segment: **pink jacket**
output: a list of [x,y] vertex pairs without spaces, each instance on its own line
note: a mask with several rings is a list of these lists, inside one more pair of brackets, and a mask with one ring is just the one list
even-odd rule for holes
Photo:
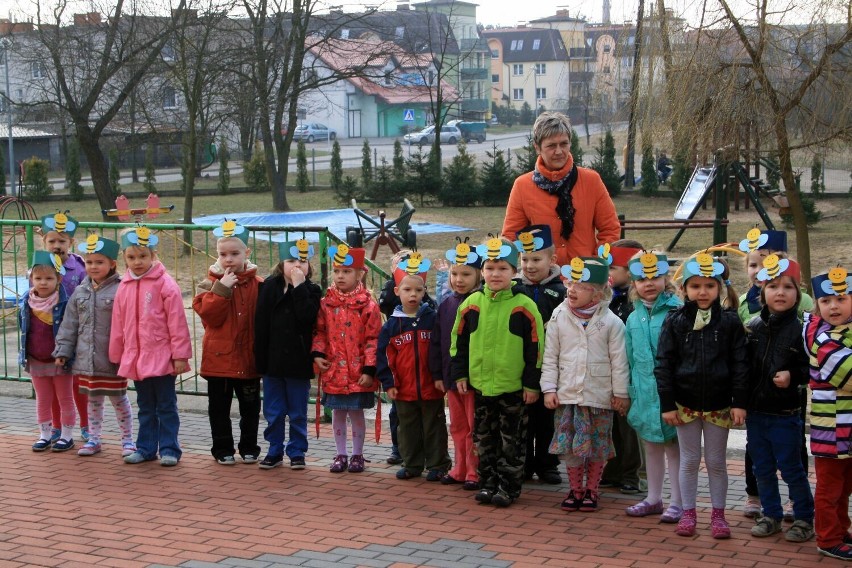
[[124,275],[115,294],[109,350],[110,361],[119,364],[118,375],[133,380],[174,374],[173,359],[189,359],[193,356],[190,338],[181,292],[177,284],[167,273],[162,263],[157,261],[149,272],[139,279],[134,279],[129,269]]

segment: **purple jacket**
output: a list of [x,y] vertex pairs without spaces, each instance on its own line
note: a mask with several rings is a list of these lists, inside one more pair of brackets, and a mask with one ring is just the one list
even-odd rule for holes
[[61,284],[67,295],[70,298],[76,288],[87,276],[84,261],[82,257],[73,253],[69,253],[67,259],[63,265],[66,272],[62,279]]
[[450,379],[450,349],[452,337],[452,331],[459,306],[470,294],[462,295],[454,292],[444,297],[437,311],[438,316],[431,334],[431,342],[429,352],[429,368],[435,381],[441,377],[447,391],[456,390],[456,383]]

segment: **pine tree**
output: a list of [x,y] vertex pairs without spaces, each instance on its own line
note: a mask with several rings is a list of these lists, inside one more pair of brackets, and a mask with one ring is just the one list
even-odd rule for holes
[[482,165],[479,173],[480,199],[485,206],[505,206],[514,181],[513,173],[506,160],[503,150],[498,150],[494,141],[492,151],[485,151],[488,158]]
[[406,184],[411,192],[419,196],[420,205],[423,206],[427,196],[432,197],[438,197],[441,180],[434,175],[435,169],[431,151],[424,154],[421,147],[406,160]]
[[145,168],[143,186],[146,192],[155,194],[157,193],[156,182],[156,177],[154,159],[154,145],[149,143],[146,147],[145,160]]
[[461,142],[458,146],[458,153],[453,158],[448,166],[444,168],[444,179],[440,195],[444,206],[471,206],[477,202],[479,190],[477,183],[477,170],[474,156],[467,153],[465,144]]
[[615,148],[614,139],[610,130],[608,128],[604,138],[600,140],[596,150],[596,156],[591,165],[591,168],[598,172],[611,197],[617,196],[621,190],[621,182],[615,157]]
[[405,160],[401,143],[398,138],[394,142],[392,168],[393,172],[392,177],[396,182],[400,182],[404,181],[405,175]]
[[373,182],[373,169],[371,151],[369,143],[366,138],[363,143],[362,152],[361,181],[361,185],[365,192],[369,193],[369,190]]
[[77,138],[73,137],[68,145],[68,154],[66,158],[66,186],[69,191],[71,200],[76,202],[82,200],[83,196],[83,187],[80,182],[81,180],[79,145]]
[[47,198],[52,192],[52,186],[49,182],[48,176],[49,162],[38,158],[36,156],[24,161],[25,180],[23,192],[33,201],[40,202]]
[[524,102],[520,110],[519,123],[523,125],[532,125],[534,121],[535,117],[531,107],[527,102]]
[[579,136],[575,129],[571,128],[571,152],[573,159],[574,164],[579,167],[583,165],[583,160],[584,152],[582,148]]
[[230,187],[230,173],[228,165],[228,159],[229,159],[227,143],[225,137],[221,136],[218,152],[219,165],[218,180],[217,186],[221,194],[225,194],[229,193]]
[[527,136],[527,143],[524,148],[517,152],[518,161],[515,170],[516,177],[517,176],[533,171],[535,167],[538,158],[538,154],[535,148],[533,141],[532,136]]
[[640,194],[647,197],[655,196],[658,192],[659,182],[657,175],[656,165],[653,153],[653,149],[651,144],[646,142],[643,146],[642,160],[641,165],[641,175]]
[[121,192],[119,186],[120,174],[118,162],[119,161],[117,148],[112,148],[109,153],[109,173],[108,171],[110,186],[115,197],[119,196]]
[[348,206],[351,202],[352,199],[357,199],[359,196],[359,192],[358,181],[353,177],[347,175],[341,182],[340,187],[334,192],[336,199],[341,205]]
[[825,193],[825,186],[823,176],[823,171],[822,162],[817,154],[815,154],[812,161],[811,168],[811,192],[813,196],[817,197]]
[[[332,152],[330,162],[330,183],[332,190],[336,193],[341,190],[343,181],[343,171],[341,155],[341,148],[339,142],[335,139],[332,148]],[[349,205],[346,201],[345,205]]]
[[395,194],[396,187],[393,182],[392,169],[388,163],[386,157],[381,157],[380,164],[376,169],[376,178],[372,184],[368,193],[369,198],[381,205],[385,206],[390,203],[396,201],[399,196]]
[[304,141],[300,139],[297,146],[296,160],[297,164],[296,187],[298,192],[302,193],[306,193],[310,184],[310,179],[308,174],[306,149]]

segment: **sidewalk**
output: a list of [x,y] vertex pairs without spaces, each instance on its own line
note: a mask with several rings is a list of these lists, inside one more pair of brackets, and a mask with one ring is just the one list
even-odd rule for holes
[[730,483],[728,510],[734,538],[718,542],[709,537],[706,475],[699,479],[699,533],[695,538],[677,537],[672,526],[658,524],[654,518],[635,519],[626,516],[623,508],[638,499],[616,493],[603,493],[599,512],[566,514],[558,508],[565,488],[528,483],[520,500],[507,510],[478,505],[467,491],[422,480],[398,481],[393,475],[398,467],[385,465],[389,441],[364,448],[369,463],[365,474],[330,474],[327,469],[335,450],[329,426],[324,424],[320,440],[311,439],[306,471],[292,471],[287,467],[264,471],[250,465],[219,466],[208,453],[209,427],[205,414],[182,413],[181,435],[185,453],[177,468],[162,468],[156,461],[133,466],[122,463],[111,408],[105,413],[105,451],[91,458],[79,458],[74,452],[37,454],[29,450],[34,438],[35,402],[29,399],[0,396],[0,527],[0,566],[207,566],[267,567],[272,566],[399,566],[517,567],[528,566],[621,566],[650,567],[665,564],[739,566],[838,566],[842,563],[818,556],[814,541],[800,545],[787,543],[781,535],[756,540],[748,534],[752,522],[739,513],[744,494],[741,461],[729,461]]

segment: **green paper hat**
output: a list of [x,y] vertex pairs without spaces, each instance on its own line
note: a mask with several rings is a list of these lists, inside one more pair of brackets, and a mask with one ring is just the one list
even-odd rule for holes
[[34,254],[31,268],[40,265],[48,266],[54,269],[59,274],[63,276],[66,272],[62,262],[62,258],[58,255],[47,251],[35,251]]
[[704,252],[698,254],[684,265],[683,269],[682,280],[684,284],[692,277],[699,276],[718,279],[721,283],[725,268],[723,264],[714,260],[713,256],[708,253]]
[[279,261],[283,261],[293,259],[295,260],[306,261],[310,260],[315,254],[314,246],[310,244],[304,239],[299,239],[295,241],[278,242]]
[[489,233],[489,237],[485,244],[478,245],[475,252],[481,257],[483,265],[486,261],[493,260],[491,261],[501,260],[505,261],[515,268],[518,266],[518,249],[513,245],[508,244],[495,235]]
[[213,235],[219,238],[229,238],[233,237],[237,238],[247,245],[248,243],[249,232],[247,228],[239,224],[234,220],[228,220],[226,219],[223,224],[212,231]]
[[631,280],[653,279],[658,277],[665,276],[669,273],[670,265],[667,260],[667,256],[650,252],[645,252],[640,257],[630,260],[628,264]]
[[583,282],[593,284],[607,284],[609,277],[609,270],[608,266],[604,264],[604,260],[598,257],[574,257],[569,264],[561,267],[561,273],[569,282]]
[[41,218],[41,225],[42,233],[46,235],[49,232],[53,231],[66,234],[72,238],[78,226],[78,221],[68,215],[69,211],[64,212],[58,212],[54,214],[45,216]]
[[122,235],[121,246],[122,249],[126,249],[132,246],[146,247],[153,250],[159,242],[158,236],[153,234],[148,227],[140,225],[134,228],[130,231]]
[[87,254],[92,254],[96,253],[101,254],[113,260],[117,260],[120,248],[119,244],[115,241],[101,237],[97,234],[93,233],[86,238],[85,242],[78,244],[77,249],[80,253]]

